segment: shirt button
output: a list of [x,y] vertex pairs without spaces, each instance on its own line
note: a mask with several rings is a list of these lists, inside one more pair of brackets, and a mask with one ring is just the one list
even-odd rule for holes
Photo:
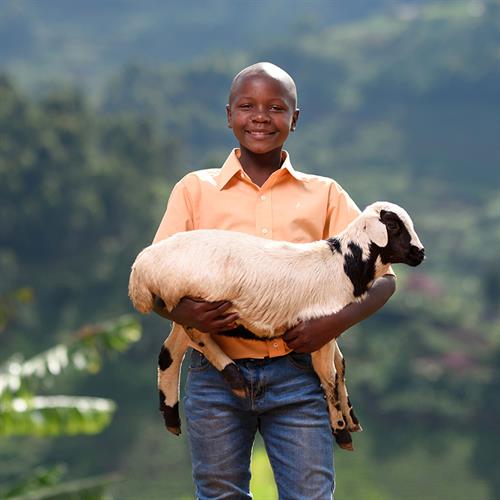
[[268,233],[268,229],[264,227],[264,229],[263,227],[261,231],[263,234],[267,234]]
[[273,345],[274,348],[278,348],[278,343],[276,342],[274,342]]
[[261,195],[260,198],[263,202],[264,201],[266,200],[266,196],[265,195]]

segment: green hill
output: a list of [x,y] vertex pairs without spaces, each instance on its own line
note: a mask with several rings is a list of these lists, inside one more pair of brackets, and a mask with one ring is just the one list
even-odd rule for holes
[[[139,61],[154,65],[169,62],[183,64],[194,59],[201,59],[216,51],[227,54],[275,43],[288,34],[345,22],[366,16],[385,9],[394,9],[394,2],[390,0],[359,0],[355,2],[332,2],[328,0],[259,0],[248,2],[241,0],[210,0],[204,3],[197,0],[144,0],[139,4],[133,0],[95,0],[77,1],[53,0],[41,2],[37,0],[3,0],[0,6],[0,67],[18,75],[26,85],[33,87],[51,82],[54,78],[94,87],[100,84],[110,73],[128,62]],[[424,0],[413,0],[418,4]]]

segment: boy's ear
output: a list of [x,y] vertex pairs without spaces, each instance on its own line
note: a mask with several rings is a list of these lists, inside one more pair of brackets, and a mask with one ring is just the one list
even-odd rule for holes
[[294,111],[292,118],[292,122],[291,125],[290,130],[293,131],[295,130],[299,115],[300,111],[298,108]]
[[226,105],[227,123],[228,121],[227,126],[230,128],[232,128],[231,121],[231,109],[229,104],[226,104]]

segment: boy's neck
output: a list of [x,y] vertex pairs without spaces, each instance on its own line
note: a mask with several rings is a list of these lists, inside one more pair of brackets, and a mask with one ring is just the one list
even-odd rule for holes
[[282,149],[278,148],[263,154],[257,154],[245,148],[240,146],[240,153],[239,160],[243,169],[253,182],[260,187],[264,184],[271,174],[280,168],[282,163]]

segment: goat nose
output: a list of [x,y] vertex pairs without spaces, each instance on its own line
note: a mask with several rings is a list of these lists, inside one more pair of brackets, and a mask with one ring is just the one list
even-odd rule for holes
[[425,258],[425,250],[423,247],[421,248],[414,246],[413,245],[410,249],[410,258],[414,259],[416,262],[421,263]]
[[416,246],[412,245],[410,248],[410,252],[411,254],[416,256],[420,256],[424,257],[425,255],[425,248],[423,247],[420,248]]

